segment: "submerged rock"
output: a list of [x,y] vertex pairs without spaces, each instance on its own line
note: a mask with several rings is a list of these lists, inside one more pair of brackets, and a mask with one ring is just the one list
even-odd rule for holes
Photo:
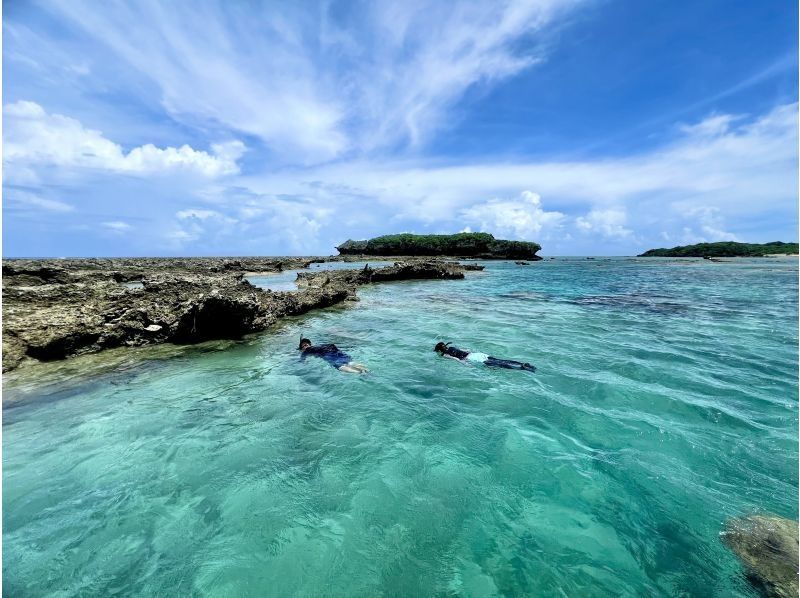
[[782,598],[796,598],[798,594],[798,522],[774,516],[753,515],[729,520],[721,535],[724,542],[737,556],[746,568],[749,580],[768,596]]

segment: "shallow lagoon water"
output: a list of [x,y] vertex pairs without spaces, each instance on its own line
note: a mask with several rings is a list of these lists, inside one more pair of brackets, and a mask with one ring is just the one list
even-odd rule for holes
[[[550,259],[526,267],[497,262],[461,281],[404,282],[360,289],[361,303],[311,314],[219,351],[191,351],[115,372],[38,388],[7,389],[3,420],[3,582],[6,595],[311,596],[439,595],[630,596],[755,596],[734,556],[720,542],[719,533],[726,518],[761,511],[798,517],[797,260],[768,259],[715,263],[692,260]],[[485,369],[438,358],[431,349],[441,339],[498,356],[523,359],[538,365],[537,373]],[[300,334],[336,344],[373,369],[365,376],[342,374],[315,358],[301,364],[295,349]]]

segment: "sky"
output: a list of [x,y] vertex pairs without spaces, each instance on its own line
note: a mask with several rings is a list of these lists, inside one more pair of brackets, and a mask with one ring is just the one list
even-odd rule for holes
[[8,0],[3,3],[3,256],[328,255],[343,241],[399,232],[427,233],[490,232],[499,238],[538,241],[542,255],[634,255],[650,249],[706,241],[796,241],[798,236],[798,120],[797,3],[786,0],[647,0],[505,0],[496,2],[404,0],[303,2]]

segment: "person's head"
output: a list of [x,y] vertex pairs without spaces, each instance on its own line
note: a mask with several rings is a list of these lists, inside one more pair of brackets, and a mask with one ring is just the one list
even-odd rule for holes
[[306,338],[301,338],[298,348],[298,350],[304,350],[312,346],[312,344],[310,340]]
[[442,354],[447,350],[447,346],[451,343],[438,342],[435,347],[434,350],[436,352]]

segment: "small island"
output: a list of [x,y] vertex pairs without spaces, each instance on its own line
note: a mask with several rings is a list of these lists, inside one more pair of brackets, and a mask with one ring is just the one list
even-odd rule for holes
[[757,244],[734,242],[724,242],[704,243],[669,248],[650,249],[637,257],[761,257],[772,255],[798,255],[798,243],[789,243],[776,241],[762,244]]
[[535,242],[500,240],[488,233],[462,233],[447,235],[421,235],[404,233],[377,237],[360,241],[348,240],[335,248],[343,255],[384,256],[440,256],[490,259],[541,260],[537,253],[542,247]]

